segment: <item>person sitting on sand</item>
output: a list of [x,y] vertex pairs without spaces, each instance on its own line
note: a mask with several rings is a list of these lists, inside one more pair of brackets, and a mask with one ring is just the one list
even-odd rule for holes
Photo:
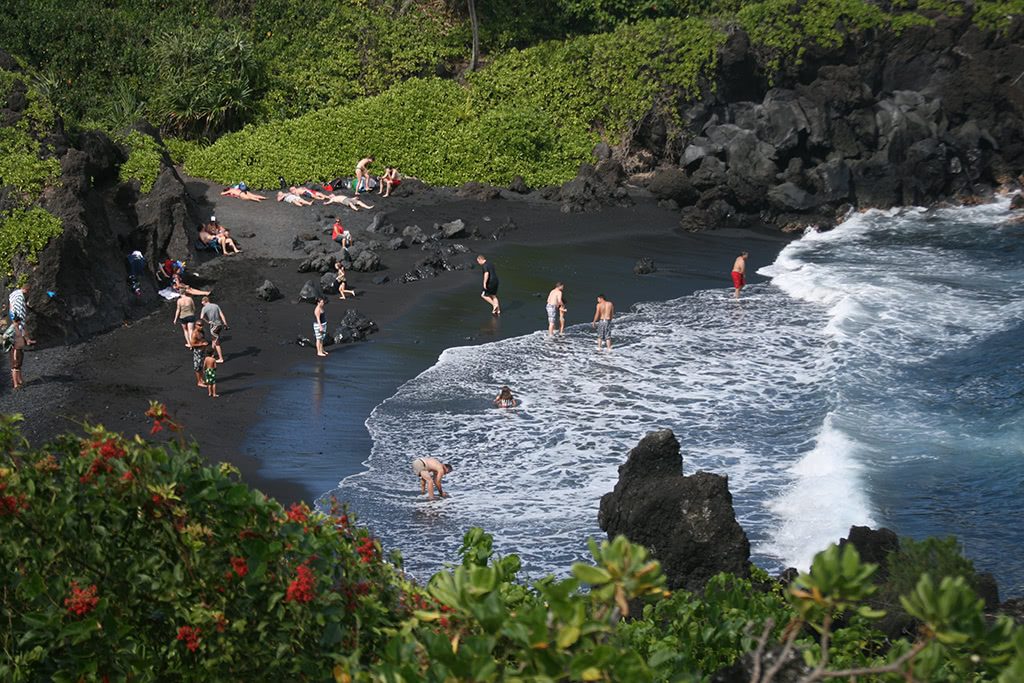
[[314,319],[313,328],[317,352],[318,357],[325,357],[329,354],[324,350],[324,345],[327,335],[327,321],[324,308],[327,300],[323,297],[319,297],[316,302],[314,313],[315,321]]
[[208,390],[208,396],[214,398],[218,397],[216,390],[217,363],[214,350],[211,348],[206,351],[206,356],[203,362],[203,373],[202,378]]
[[340,261],[335,263],[335,268],[337,273],[336,280],[338,284],[339,298],[343,300],[346,299],[346,295],[350,295],[354,297],[356,294],[354,290],[348,288],[346,272],[343,264]]
[[444,475],[452,471],[452,466],[446,463],[442,463],[435,458],[429,457],[425,458],[418,458],[412,461],[412,471],[420,479],[421,493],[426,493],[431,501],[435,498],[434,489],[436,488],[438,495],[444,499],[450,496],[441,488],[441,481]]
[[310,200],[303,199],[298,195],[291,192],[282,192],[278,191],[275,199],[279,202],[283,201],[287,203],[302,207],[305,206],[309,206],[314,203]]
[[378,194],[382,194],[383,197],[389,197],[393,188],[401,184],[398,169],[394,167],[387,167],[384,174],[380,178]]
[[292,186],[288,188],[288,192],[295,194],[306,199],[323,200],[329,196],[322,192],[310,188],[304,187]]
[[221,253],[226,256],[240,253],[241,251],[231,236],[230,230],[218,224],[219,230],[217,238],[221,248]]
[[202,225],[199,231],[199,241],[206,247],[211,249],[219,254],[223,253],[221,243],[219,239],[219,228],[212,223]]
[[368,168],[375,160],[373,156],[369,156],[360,160],[357,164],[355,169],[356,183],[355,192],[370,191],[369,180],[370,178]]
[[203,377],[203,367],[204,363],[205,349],[208,345],[203,332],[203,325],[201,320],[197,320],[194,326],[190,346],[192,352],[193,366],[198,387],[206,387]]
[[517,402],[512,393],[510,387],[506,386],[502,386],[499,393],[495,398],[493,402],[496,407],[503,408],[511,408],[516,406]]
[[229,187],[220,193],[222,196],[226,196],[253,201],[262,201],[266,199],[264,196],[254,193],[248,191],[248,186],[244,183],[240,183]]
[[336,204],[340,204],[357,212],[360,208],[365,209],[373,209],[373,205],[367,204],[357,197],[349,197],[339,194],[326,195],[323,205]]
[[336,220],[332,226],[332,240],[344,249],[352,245],[353,239],[351,233],[345,229],[340,220]]

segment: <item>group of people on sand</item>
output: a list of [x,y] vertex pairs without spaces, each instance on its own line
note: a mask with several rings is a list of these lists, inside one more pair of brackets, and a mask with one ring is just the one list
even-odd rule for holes
[[197,312],[195,301],[189,293],[183,291],[177,299],[173,324],[180,325],[185,339],[185,346],[191,351],[193,368],[197,386],[206,389],[210,398],[217,398],[217,366],[225,362],[221,340],[222,334],[228,326],[227,320],[220,306],[211,302],[208,291],[202,298],[202,308]]
[[[442,497],[448,497],[441,487],[441,479],[452,470],[452,466],[434,458],[428,457],[412,460],[412,470],[420,481],[421,493],[426,493],[431,500],[435,499],[434,490]],[[615,309],[614,303],[603,294],[597,294],[592,327],[597,333],[597,350],[604,348],[610,351],[612,347],[612,332]],[[548,294],[545,304],[549,337],[555,336],[557,327],[559,336],[564,335],[566,307],[564,294],[565,284],[557,281]],[[492,308],[492,315],[500,315],[500,303],[498,299],[498,278],[495,266],[481,253],[476,259],[482,270],[482,289],[481,296]],[[734,291],[734,297],[738,299],[745,282],[746,263],[749,252],[743,251],[738,255],[733,264],[731,275]],[[498,394],[493,400],[493,405],[498,408],[515,408],[519,403],[508,385],[501,387]]]
[[[369,167],[376,161],[372,155],[360,159],[355,168],[355,179],[352,188],[355,193],[355,197],[349,197],[337,191],[348,182],[340,178],[326,184],[289,185],[283,177],[279,178],[280,190],[276,192],[276,201],[300,207],[311,206],[318,200],[324,205],[342,205],[354,211],[375,208],[358,197],[362,193],[367,193],[376,188],[377,194],[383,198],[389,197],[393,189],[402,183],[398,167],[388,166],[382,175],[374,178]],[[264,201],[267,197],[249,190],[247,183],[241,182],[225,188],[220,194],[224,196],[253,201]]]
[[202,225],[199,230],[199,242],[204,248],[208,248],[221,255],[231,255],[240,253],[241,251],[232,237],[229,229],[222,225],[218,222],[216,216],[211,216],[209,222]]

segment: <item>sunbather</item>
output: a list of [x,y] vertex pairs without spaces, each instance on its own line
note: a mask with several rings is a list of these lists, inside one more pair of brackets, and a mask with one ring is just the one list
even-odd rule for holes
[[266,199],[264,196],[254,193],[248,191],[248,186],[244,183],[240,183],[227,188],[221,192],[221,195],[254,201],[262,201]]
[[288,191],[301,197],[309,199],[322,200],[326,199],[328,195],[314,189],[303,187],[291,186]]
[[335,204],[340,204],[357,212],[360,208],[365,209],[370,209],[374,208],[357,197],[349,197],[339,194],[325,195],[324,205]]
[[292,192],[282,192],[278,191],[276,197],[278,202],[284,201],[284,202],[298,206],[309,206],[313,204],[312,200],[307,200]]

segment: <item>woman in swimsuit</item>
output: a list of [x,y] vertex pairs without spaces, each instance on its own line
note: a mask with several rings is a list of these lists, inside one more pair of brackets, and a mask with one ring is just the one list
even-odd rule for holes
[[192,298],[188,294],[184,294],[178,297],[176,304],[176,312],[174,318],[174,324],[180,324],[185,338],[186,347],[191,347],[194,332],[196,323],[196,315],[195,304]]
[[508,386],[502,386],[499,393],[494,400],[494,406],[501,408],[511,408],[516,406],[517,402]]
[[337,273],[336,278],[339,288],[339,298],[343,300],[346,299],[346,294],[355,296],[355,291],[347,288],[347,281],[345,269],[341,262],[336,262],[335,266]]
[[253,201],[262,201],[266,199],[266,197],[248,191],[248,187],[243,184],[239,184],[227,188],[219,194],[226,196]]

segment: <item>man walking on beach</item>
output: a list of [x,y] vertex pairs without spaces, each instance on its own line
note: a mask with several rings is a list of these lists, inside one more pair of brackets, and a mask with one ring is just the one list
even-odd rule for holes
[[482,290],[481,297],[492,306],[492,315],[500,315],[500,304],[497,296],[499,283],[494,265],[488,261],[485,255],[481,254],[476,257],[476,262],[480,265],[483,271],[482,282]]
[[594,319],[591,326],[597,329],[597,348],[599,351],[602,347],[602,340],[606,344],[609,351],[611,350],[611,342],[612,320],[614,316],[614,304],[602,294],[597,295],[597,302]]
[[452,466],[446,463],[442,463],[435,458],[429,457],[425,458],[418,458],[412,461],[412,471],[420,479],[421,493],[426,493],[431,501],[435,498],[434,489],[436,488],[438,495],[444,499],[450,496],[441,488],[441,481],[444,475],[452,471]]
[[[545,307],[548,320],[548,337],[553,336],[556,323],[559,319],[560,313],[564,307],[563,295],[564,285],[562,282],[556,282],[553,288],[548,294]],[[564,331],[564,322],[561,329]]]
[[204,296],[202,299],[203,306],[201,310],[200,317],[206,323],[211,335],[211,342],[212,348],[216,353],[216,363],[224,363],[224,358],[221,346],[220,337],[222,332],[228,325],[226,319],[219,305],[210,302],[209,296]]
[[745,278],[746,260],[749,252],[743,251],[735,260],[731,274],[735,290],[734,298],[738,299],[740,295],[740,291],[745,285]]

